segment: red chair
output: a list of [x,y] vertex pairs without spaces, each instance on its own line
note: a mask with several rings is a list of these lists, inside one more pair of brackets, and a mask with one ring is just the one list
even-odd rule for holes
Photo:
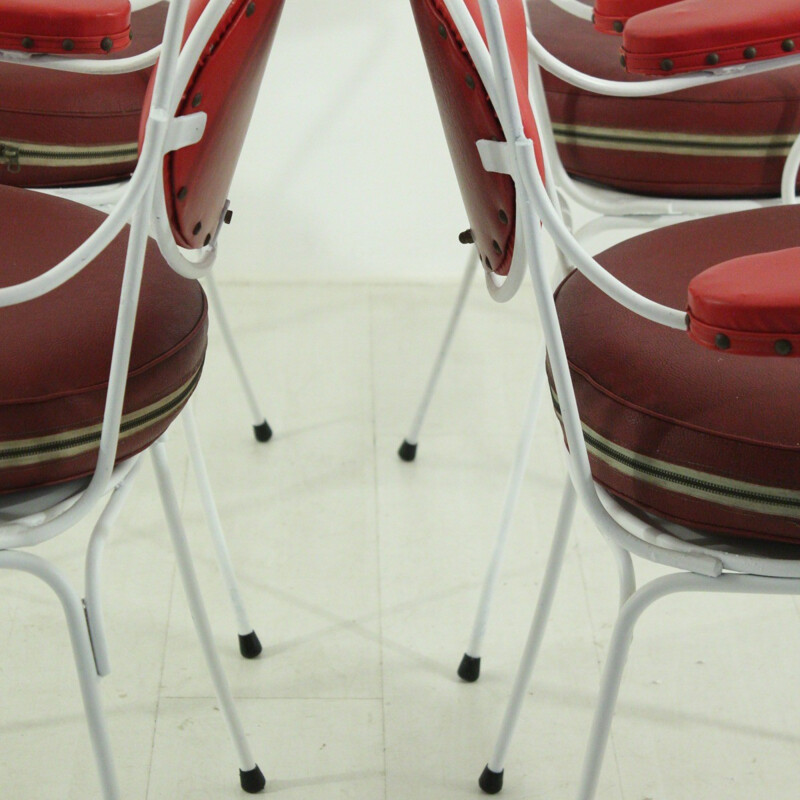
[[[554,408],[563,426],[569,471],[554,539],[531,630],[495,751],[479,781],[484,791],[494,793],[502,788],[504,760],[543,634],[558,578],[577,496],[610,545],[618,566],[621,607],[613,633],[578,791],[579,800],[593,797],[633,627],[643,611],[660,598],[682,591],[800,594],[800,428],[792,404],[800,385],[800,298],[800,212],[791,206],[752,210],[672,225],[626,241],[593,259],[563,221],[543,182],[545,172],[535,118],[528,99],[525,18],[520,0],[411,0],[453,161],[479,249],[496,240],[497,206],[516,208],[502,250],[508,260],[524,245],[548,355],[548,374]],[[668,57],[677,64],[686,56],[780,43],[800,32],[800,9],[777,0],[753,6],[746,0],[686,0],[636,17],[625,26],[623,47],[646,62]],[[543,227],[575,267],[553,293],[543,247]],[[632,556],[673,568],[673,572],[637,588]]]
[[[158,68],[149,78],[140,138],[141,154],[132,176],[108,216],[79,204],[21,188],[0,186],[0,222],[4,259],[0,305],[2,393],[0,400],[0,569],[24,571],[44,581],[59,596],[66,618],[104,800],[121,797],[99,696],[99,678],[110,671],[100,600],[100,564],[104,543],[146,452],[151,455],[172,544],[192,616],[239,765],[241,787],[250,794],[263,790],[266,780],[252,757],[209,627],[165,455],[164,432],[185,408],[200,378],[206,350],[207,301],[197,279],[214,265],[217,233],[226,213],[226,197],[282,8],[282,0],[172,0]],[[0,58],[26,60],[28,69],[102,70],[106,62],[86,56],[122,49],[129,41],[130,9],[127,0],[104,0],[101,13],[97,2],[70,0],[0,1]],[[56,566],[28,549],[64,532],[98,507],[102,510],[87,547],[84,602]],[[175,186],[196,188],[196,199],[182,205]],[[191,261],[178,246],[194,251]]]

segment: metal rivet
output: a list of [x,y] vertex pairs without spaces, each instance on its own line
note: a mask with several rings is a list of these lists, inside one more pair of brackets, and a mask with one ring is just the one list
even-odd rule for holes
[[73,41],[69,39],[65,39],[62,43],[62,48],[66,51],[71,51],[75,48],[73,47],[75,46]]
[[612,23],[612,27],[615,32],[620,33],[623,31],[623,23],[620,21],[615,21]]
[[205,238],[204,241],[204,246],[206,246],[210,243],[211,239],[211,235],[212,234],[208,233]]
[[188,189],[186,186],[182,186],[177,193],[177,197],[180,201],[181,200],[185,199],[188,193]]
[[461,244],[470,244],[474,243],[474,238],[473,233],[471,229],[467,229],[459,234],[458,239]]
[[254,2],[250,2],[247,7],[246,10],[246,16],[249,17],[254,13],[256,8],[256,4]]
[[474,89],[476,84],[474,79],[471,74],[470,76],[468,73],[465,80],[467,85],[470,89]]
[[731,344],[730,340],[725,334],[719,333],[715,337],[715,343],[716,347],[722,350],[726,350],[730,348]]
[[779,355],[787,355],[792,352],[793,347],[790,341],[783,339],[776,341],[774,345],[775,352]]
[[202,100],[202,95],[201,93],[197,93],[192,99],[191,103],[192,107],[198,107]]
[[498,216],[500,220],[503,224],[508,224],[509,220],[507,213],[502,209],[501,208],[498,212]]
[[720,59],[719,55],[716,53],[710,53],[705,57],[706,64],[711,65],[715,65],[719,63]]
[[757,56],[757,51],[755,47],[749,46],[743,51],[743,55],[745,59],[751,59]]
[[622,67],[626,67],[626,57],[623,55],[621,55],[620,58],[620,63]]
[[492,269],[490,260],[488,256],[487,255],[484,259],[485,264],[487,269],[491,271],[491,269]]
[[202,227],[202,222],[198,222],[195,226],[193,230],[193,234],[196,235],[201,231]]
[[232,220],[233,214],[233,210],[229,209],[225,211],[224,220],[225,224],[230,224]]
[[24,37],[21,41],[22,46],[27,49],[33,48],[34,44],[34,40],[30,37]]
[[670,59],[664,59],[660,62],[660,66],[663,71],[669,71],[673,69],[674,65],[673,61]]
[[447,31],[444,25],[445,24],[439,24],[438,28],[438,32],[441,37],[443,38],[447,38]]
[[795,48],[795,42],[791,39],[787,39],[782,42],[781,46],[783,51],[788,52],[792,52]]
[[102,50],[106,52],[110,52],[113,46],[113,42],[111,38],[105,37],[101,42],[100,46]]
[[495,240],[492,241],[492,246],[494,250],[498,255],[502,253],[502,249],[499,243]]

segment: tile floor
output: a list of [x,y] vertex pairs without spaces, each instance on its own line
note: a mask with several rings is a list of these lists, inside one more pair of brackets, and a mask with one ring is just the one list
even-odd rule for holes
[[[492,746],[538,586],[562,478],[558,437],[549,414],[541,421],[491,624],[480,683],[465,686],[456,677],[495,524],[537,340],[528,294],[504,308],[496,308],[476,285],[413,464],[401,463],[395,455],[453,297],[453,284],[425,285],[228,283],[223,287],[243,349],[277,435],[267,446],[254,443],[228,363],[215,336],[196,404],[213,482],[243,588],[266,652],[254,663],[238,658],[235,631],[197,505],[179,425],[171,437],[171,454],[217,640],[271,796],[288,800],[452,800],[480,796],[476,781]],[[667,599],[644,618],[634,645],[598,795],[601,800],[797,798],[800,696],[795,688],[800,646],[800,606],[793,599],[700,597]],[[172,560],[150,471],[145,469],[107,550],[107,610],[113,671],[103,686],[125,800],[239,799],[235,762],[203,667]],[[99,796],[65,635],[54,599],[24,576],[2,575],[0,796],[12,800],[84,800]],[[507,764],[505,798],[532,800],[572,797],[615,602],[615,575],[604,543],[579,515],[538,672]],[[42,548],[79,580],[86,532],[77,529]]]

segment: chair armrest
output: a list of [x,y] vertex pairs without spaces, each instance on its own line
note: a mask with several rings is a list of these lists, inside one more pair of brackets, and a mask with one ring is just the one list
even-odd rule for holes
[[713,266],[694,277],[688,287],[689,336],[696,342],[712,349],[753,356],[800,356],[800,247],[740,257]]
[[678,2],[678,0],[595,0],[594,9],[592,19],[595,27],[598,31],[609,34],[621,34],[626,24],[631,17],[662,6]]
[[795,52],[800,44],[800,3],[793,0],[682,0],[640,14],[630,19],[624,29],[622,50],[627,71],[643,74],[662,75],[698,71],[784,56]]
[[131,10],[129,0],[0,0],[0,49],[26,52],[81,56],[92,54],[100,55],[125,48],[130,42],[130,22]]

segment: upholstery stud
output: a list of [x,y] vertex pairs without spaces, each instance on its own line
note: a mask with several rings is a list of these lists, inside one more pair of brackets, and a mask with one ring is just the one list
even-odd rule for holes
[[443,23],[438,26],[438,32],[440,36],[444,39],[448,38],[447,37],[447,31]]
[[492,241],[492,246],[494,250],[498,255],[502,254],[502,249],[499,243],[495,240]]
[[509,220],[507,213],[502,209],[501,208],[498,212],[498,216],[500,220],[503,224],[508,224]]
[[62,48],[66,51],[72,51],[74,48],[74,42],[70,39],[65,39],[62,43]]
[[21,41],[22,46],[26,49],[31,49],[34,45],[34,40],[30,37],[24,37]]
[[674,66],[673,60],[666,58],[661,61],[660,66],[663,71],[671,71]]
[[211,235],[212,234],[208,233],[205,238],[204,241],[204,246],[206,246],[210,243],[211,239]]
[[620,63],[623,68],[626,67],[626,59],[624,55],[621,55],[620,58]]
[[193,234],[195,235],[199,234],[202,228],[202,222],[200,221],[198,222],[197,222],[193,229]]
[[476,84],[474,79],[471,74],[467,74],[465,80],[467,85],[470,89],[474,89]]
[[622,33],[623,29],[624,26],[622,22],[617,20],[613,22],[612,26],[615,32],[620,33]]
[[780,339],[775,342],[774,348],[776,353],[783,356],[788,354],[792,352],[792,346],[791,342],[785,339]]
[[720,59],[719,55],[716,53],[710,53],[706,56],[705,63],[712,66],[719,63]]
[[795,42],[791,39],[787,39],[782,42],[781,47],[784,52],[792,52],[795,48]]
[[484,256],[484,262],[487,269],[487,270],[491,271],[492,269],[491,262],[488,256]]
[[202,93],[196,93],[192,99],[191,104],[193,108],[195,108],[201,104],[202,100]]
[[255,2],[250,2],[247,7],[245,13],[247,17],[248,17],[252,16],[255,11],[256,7],[256,6]]
[[113,42],[110,37],[104,37],[100,44],[102,50],[106,52],[110,52],[113,46]]
[[177,196],[178,200],[184,200],[188,194],[188,190],[186,186],[182,186],[177,193]]
[[715,337],[715,344],[718,349],[722,350],[726,350],[730,348],[731,344],[729,337],[722,333],[718,333]]
[[757,53],[757,49],[753,46],[749,46],[743,51],[743,55],[745,59],[751,59],[756,57]]

